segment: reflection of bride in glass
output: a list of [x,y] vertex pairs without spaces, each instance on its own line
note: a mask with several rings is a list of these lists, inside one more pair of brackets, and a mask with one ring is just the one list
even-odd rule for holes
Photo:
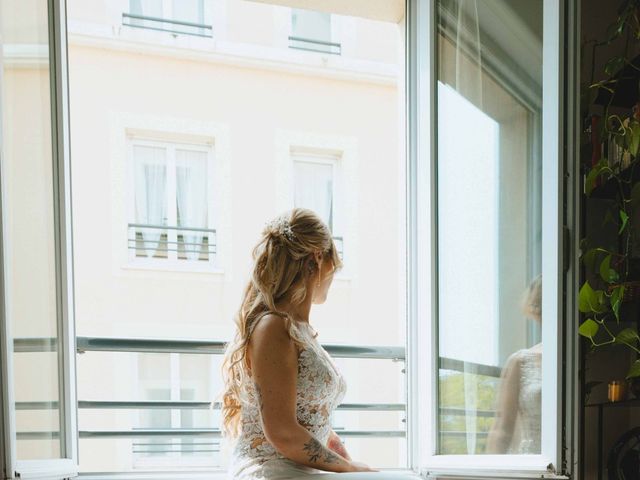
[[[496,417],[488,436],[486,453],[501,454],[505,453],[518,454],[540,454],[541,410],[541,377],[542,343],[538,343],[531,348],[519,350],[510,356],[502,372],[501,385],[497,401]],[[537,276],[528,287],[523,304],[523,312],[529,318],[541,323],[541,276]]]

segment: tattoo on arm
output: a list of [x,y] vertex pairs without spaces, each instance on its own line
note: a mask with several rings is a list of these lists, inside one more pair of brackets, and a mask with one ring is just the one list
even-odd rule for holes
[[309,460],[312,462],[318,462],[322,456],[325,463],[336,463],[339,461],[339,457],[324,447],[317,439],[312,437],[308,442],[304,444],[303,450],[307,452]]

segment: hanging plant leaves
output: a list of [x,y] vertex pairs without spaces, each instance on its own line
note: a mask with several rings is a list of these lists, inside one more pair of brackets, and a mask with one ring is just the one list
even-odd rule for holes
[[626,378],[628,379],[633,378],[640,377],[640,359],[634,362],[631,366],[629,370]]
[[604,69],[607,76],[612,76],[620,70],[625,64],[625,58],[618,56],[616,57],[612,57],[605,65]]
[[640,125],[637,121],[633,121],[627,131],[630,137],[629,140],[629,151],[634,157],[637,156],[640,145]]
[[610,299],[611,306],[617,321],[619,323],[620,319],[619,312],[622,301],[624,296],[624,291],[625,289],[624,284],[613,289]]
[[600,248],[593,248],[588,250],[583,254],[582,258],[582,262],[584,266],[589,272],[593,272],[597,271],[597,262],[602,256],[606,254],[606,251]]
[[589,196],[592,192],[596,185],[597,180],[606,168],[607,170],[608,168],[606,159],[601,159],[597,164],[592,167],[587,176],[585,180],[585,193]]
[[608,283],[615,283],[620,278],[616,270],[612,269],[610,265],[611,261],[611,255],[607,255],[603,260],[600,265],[599,269],[600,275],[603,280]]
[[640,339],[638,335],[637,331],[631,328],[626,328],[617,334],[615,338],[615,343],[622,345],[635,345]]
[[584,313],[601,313],[607,310],[604,304],[604,292],[600,290],[596,291],[590,286],[588,282],[585,282],[579,293],[579,310]]
[[618,234],[621,234],[627,225],[629,218],[628,214],[624,211],[620,209],[619,213],[621,221],[621,225]]
[[592,339],[597,333],[599,329],[599,324],[592,319],[587,319],[579,326],[578,333],[583,336]]

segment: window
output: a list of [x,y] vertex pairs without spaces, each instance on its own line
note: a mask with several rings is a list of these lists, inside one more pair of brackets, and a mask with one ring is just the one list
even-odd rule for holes
[[[202,407],[211,396],[212,391],[220,386],[217,382],[213,363],[207,356],[154,353],[140,353],[133,368],[138,370],[138,396],[147,402],[181,403],[182,408],[154,408],[137,411],[137,430],[141,432],[174,429],[194,429],[212,423],[212,409]],[[218,464],[219,440],[215,438],[182,435],[174,437],[161,436],[137,437],[131,444],[134,469],[183,466],[213,466]]]
[[166,143],[150,140],[134,139],[130,146],[132,170],[132,200],[130,220],[128,226],[128,248],[131,260],[156,259],[177,262],[199,262],[213,264],[216,256],[216,231],[212,227],[213,221],[211,201],[212,189],[212,154],[210,146]]
[[307,153],[293,154],[294,172],[294,206],[311,209],[321,217],[333,233],[334,240],[341,256],[343,255],[343,238],[337,230],[334,212],[336,205],[336,183],[335,178],[338,160],[335,156]]
[[[543,57],[543,45],[557,45],[557,13],[549,1],[535,1],[522,9],[498,2],[462,2],[454,0],[420,3],[416,43],[419,123],[430,127],[415,132],[417,140],[416,189],[415,245],[416,283],[411,290],[418,314],[412,328],[419,334],[409,336],[416,353],[408,357],[427,378],[417,397],[413,425],[419,438],[421,465],[426,472],[502,473],[512,470],[538,477],[541,472],[559,473],[561,466],[558,450],[558,340],[563,312],[557,298],[562,275],[558,265],[560,216],[558,198],[558,133],[553,120],[544,125],[544,144],[540,120],[558,118],[558,100],[554,93],[559,77],[554,56]],[[426,345],[431,346],[430,352],[418,351]]]
[[341,54],[341,45],[332,41],[332,26],[331,15],[327,13],[315,11],[299,9],[292,9],[291,14],[291,30],[292,34],[289,38],[289,47],[296,49],[322,53],[337,54]]
[[212,26],[206,22],[205,0],[129,0],[129,12],[123,13],[123,24],[127,26],[164,31],[176,34],[182,34],[212,37]]

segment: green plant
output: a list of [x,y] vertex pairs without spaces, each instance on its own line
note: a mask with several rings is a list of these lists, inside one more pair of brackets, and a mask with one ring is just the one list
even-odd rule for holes
[[[635,232],[640,228],[640,183],[633,173],[640,162],[640,103],[634,106],[631,113],[612,113],[612,103],[621,81],[635,81],[636,89],[640,88],[640,67],[632,62],[628,57],[630,43],[640,41],[640,0],[626,0],[620,6],[617,19],[609,28],[606,40],[595,44],[593,49],[619,41],[624,41],[624,54],[612,57],[605,65],[606,80],[590,84],[591,92],[604,91],[609,93],[609,101],[604,107],[603,119],[599,136],[615,149],[619,161],[614,163],[611,158],[604,158],[588,169],[585,181],[585,192],[588,197],[598,185],[606,183],[613,186],[612,207],[603,220],[603,224],[615,225],[620,246],[592,245],[589,239],[583,239],[581,260],[585,268],[586,279],[579,292],[579,309],[586,317],[579,327],[578,333],[590,341],[593,349],[610,345],[620,345],[640,354],[640,337],[636,329],[626,327],[620,331],[613,324],[619,325],[621,304],[628,289],[640,284],[634,281],[631,265],[631,255]],[[640,377],[640,358],[630,366],[627,378]],[[628,70],[634,74],[627,75]]]

